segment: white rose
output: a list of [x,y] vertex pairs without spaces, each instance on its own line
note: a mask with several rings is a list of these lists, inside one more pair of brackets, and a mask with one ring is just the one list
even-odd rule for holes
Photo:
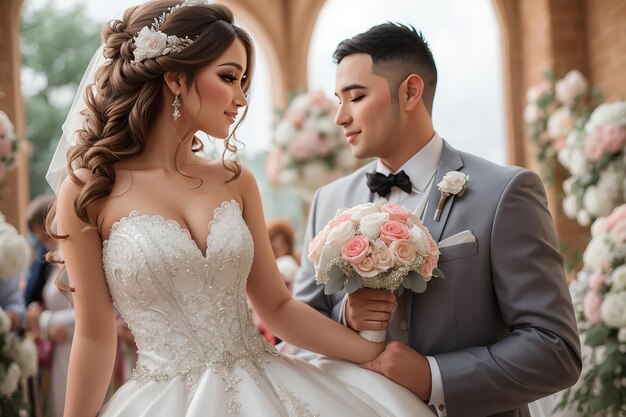
[[613,270],[609,278],[612,284],[611,291],[620,291],[626,289],[626,265],[623,265]]
[[378,238],[380,234],[380,230],[383,224],[389,220],[389,213],[376,212],[374,213],[368,214],[362,217],[360,221],[360,226],[359,226],[361,233],[369,239],[374,239]]
[[14,227],[8,223],[0,224],[0,278],[7,279],[11,279],[26,269],[31,259],[31,251],[29,243],[23,236],[19,235]]
[[613,208],[613,202],[611,199],[607,199],[605,193],[600,190],[598,186],[589,186],[585,191],[583,198],[583,207],[588,211],[591,216],[596,217],[605,216],[609,214]]
[[425,256],[429,256],[429,250],[428,237],[426,233],[419,227],[415,225],[410,229],[410,231],[413,243],[417,252],[421,255]]
[[[346,241],[351,237],[355,236],[356,232],[353,223],[350,221],[344,221],[334,228],[329,230],[326,240],[326,245],[332,246],[334,250],[340,253]],[[325,264],[320,261],[321,265]],[[323,252],[322,255],[323,258]]]
[[282,184],[286,185],[290,185],[296,183],[300,177],[298,172],[297,169],[290,168],[286,168],[286,169],[281,170],[279,174],[279,182]]
[[566,195],[563,199],[563,210],[566,216],[570,219],[575,219],[577,215],[578,211],[578,207],[577,200],[576,196],[572,195]]
[[11,321],[9,317],[1,307],[0,309],[0,336],[1,336],[9,332],[11,328]]
[[607,234],[608,230],[607,229],[607,222],[606,217],[601,217],[594,221],[594,222],[591,227],[591,233],[592,237],[599,237]]
[[608,326],[614,328],[621,328],[626,327],[626,291],[622,291],[617,293],[607,293],[602,303],[600,310],[602,321]]
[[570,159],[568,167],[571,174],[575,176],[582,177],[589,175],[591,172],[591,167],[586,157],[582,148],[575,148],[570,154]]
[[599,237],[597,238],[593,238],[588,245],[583,255],[583,262],[589,269],[594,270],[604,267],[609,264],[611,253],[610,248],[608,247],[604,238]]
[[373,213],[380,212],[379,208],[376,204],[372,203],[365,203],[363,204],[359,204],[348,211],[352,213],[351,221],[360,221],[362,217]]
[[321,252],[319,261],[318,265],[322,268],[326,266],[329,262],[341,255],[340,251],[335,250],[332,246],[327,244],[328,245],[324,245]]
[[306,183],[312,184],[312,188],[317,188],[328,183],[331,179],[327,177],[328,172],[329,170],[328,165],[321,161],[313,161],[304,165],[302,169],[303,174],[303,178],[308,182]]
[[626,101],[621,101],[617,102],[600,104],[592,113],[589,120],[585,126],[585,130],[589,133],[597,128],[611,123],[619,125],[626,125]]
[[307,94],[301,94],[293,98],[289,105],[289,109],[292,110],[298,110],[307,111],[311,105],[309,98]]
[[289,121],[285,120],[281,120],[276,126],[273,138],[273,142],[277,145],[282,147],[286,147],[289,143],[295,136],[297,133],[297,131]]
[[20,370],[19,365],[15,363],[11,363],[8,368],[8,369],[1,365],[0,366],[0,396],[7,396],[13,394],[17,389],[21,373]]
[[523,115],[524,121],[529,124],[532,124],[536,122],[541,116],[541,111],[538,106],[532,103],[530,103],[525,107]]
[[613,201],[620,199],[622,195],[622,186],[624,179],[624,173],[623,169],[607,169],[601,172],[597,185],[600,191],[605,195],[605,199],[609,199]]
[[28,378],[37,374],[38,366],[38,356],[36,346],[30,338],[26,337],[17,345],[14,357],[15,360],[21,368],[21,378]]
[[547,128],[548,136],[553,139],[557,139],[566,137],[571,130],[575,125],[575,120],[570,110],[566,107],[561,107],[556,111],[552,114],[548,120]]
[[156,31],[152,27],[144,26],[137,35],[135,42],[135,49],[133,52],[136,63],[148,58],[153,58],[161,55],[167,44],[167,35],[164,33]]
[[543,96],[552,92],[552,85],[545,81],[537,85],[531,86],[527,91],[526,99],[530,103],[537,103],[541,98]]
[[339,152],[337,158],[337,162],[343,171],[348,171],[353,168],[355,163],[355,159],[350,148],[343,146]]
[[589,226],[591,222],[591,218],[590,213],[583,209],[578,212],[578,213],[576,217],[577,222],[582,226]]
[[446,193],[451,195],[455,195],[462,191],[469,178],[466,174],[456,171],[452,171],[447,173],[446,173],[441,182],[437,184],[439,188],[442,193]]
[[587,91],[588,83],[584,76],[578,70],[569,71],[564,78],[556,82],[555,88],[556,92],[556,96],[559,101],[567,105],[571,104],[577,97],[582,95]]
[[[618,340],[623,343],[626,343],[626,326],[625,328],[621,328],[618,332]],[[624,384],[624,381],[621,382]]]

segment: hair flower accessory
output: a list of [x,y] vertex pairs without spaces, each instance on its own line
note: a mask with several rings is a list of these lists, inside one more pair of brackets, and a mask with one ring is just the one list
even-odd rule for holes
[[191,45],[195,41],[186,36],[183,38],[173,35],[168,35],[160,31],[160,27],[165,21],[170,16],[176,11],[184,7],[195,6],[207,4],[207,0],[187,0],[182,3],[172,7],[155,19],[150,26],[144,26],[133,39],[134,48],[133,52],[134,58],[131,63],[136,64],[146,59],[153,58],[179,52]]
[[441,182],[437,184],[441,194],[437,206],[434,217],[434,221],[439,221],[443,208],[448,197],[452,195],[456,195],[461,196],[469,185],[469,175],[467,175],[458,171],[450,171],[446,173]]

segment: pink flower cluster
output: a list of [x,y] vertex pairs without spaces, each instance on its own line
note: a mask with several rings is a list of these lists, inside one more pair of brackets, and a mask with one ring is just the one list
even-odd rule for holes
[[620,126],[616,124],[611,124],[603,126],[597,127],[588,134],[584,146],[585,154],[589,160],[596,162],[606,153],[615,154],[622,152],[626,143],[626,126]]
[[625,294],[619,296],[625,299],[626,295],[626,268],[622,265],[616,265],[616,260],[623,260],[626,253],[626,204],[618,207],[607,217],[598,218],[592,226],[592,239],[586,250],[583,258],[586,269],[589,275],[588,288],[583,301],[583,309],[586,320],[593,325],[604,324],[610,327],[626,327],[626,306],[621,307],[623,317],[614,318],[615,312],[610,310],[611,306],[605,305],[605,298],[610,297],[615,294]]
[[430,280],[439,258],[439,250],[428,230],[411,211],[401,206],[383,202],[362,204],[339,212],[311,242],[308,254],[309,258],[314,264],[317,272],[339,257],[350,265],[359,276],[371,278],[383,273],[388,273],[394,268],[409,265],[421,257],[423,261],[419,270],[415,270],[426,282]]

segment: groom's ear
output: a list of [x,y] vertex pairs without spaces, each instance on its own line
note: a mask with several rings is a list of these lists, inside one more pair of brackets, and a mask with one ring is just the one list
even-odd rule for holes
[[180,91],[182,83],[182,77],[180,73],[176,72],[166,72],[163,76],[164,80],[172,94],[176,95],[176,93]]
[[411,111],[415,109],[422,99],[422,95],[424,90],[424,83],[421,77],[416,74],[410,74],[404,81],[401,85],[400,97],[402,97],[404,102],[403,104],[405,111]]

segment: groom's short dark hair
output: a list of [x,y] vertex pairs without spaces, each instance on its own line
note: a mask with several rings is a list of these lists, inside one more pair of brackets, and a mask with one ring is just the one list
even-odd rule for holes
[[373,27],[366,31],[353,37],[340,42],[333,55],[334,60],[338,64],[347,56],[355,54],[367,54],[371,56],[373,64],[372,72],[376,72],[376,67],[382,64],[392,64],[394,69],[401,70],[399,77],[394,77],[397,85],[390,85],[393,98],[400,84],[409,74],[414,73],[420,76],[424,83],[423,101],[428,111],[432,114],[432,109],[437,80],[437,71],[434,59],[429,46],[421,32],[416,31],[414,27],[392,22],[388,22]]

